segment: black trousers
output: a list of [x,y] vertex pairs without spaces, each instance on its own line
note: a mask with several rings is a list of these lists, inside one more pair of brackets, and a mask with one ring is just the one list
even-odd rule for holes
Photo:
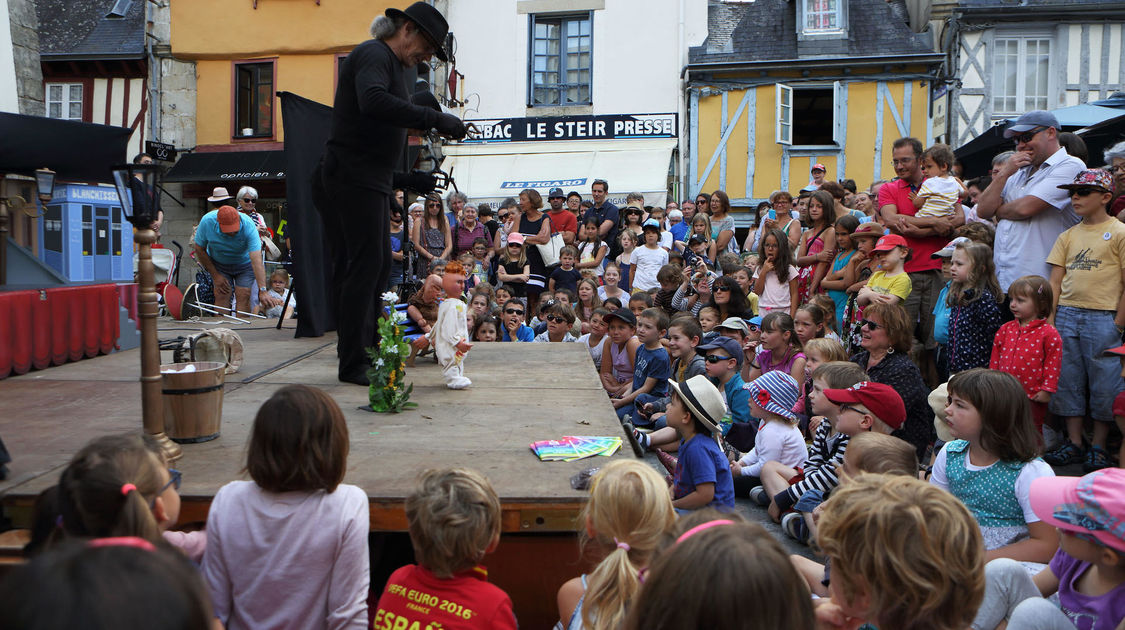
[[392,261],[389,234],[390,194],[356,186],[335,176],[330,168],[325,170],[323,183],[326,204],[319,204],[333,264],[333,280],[329,299],[336,314],[340,379],[365,374],[370,365],[365,349],[379,344],[376,321],[382,312],[382,294],[388,285]]

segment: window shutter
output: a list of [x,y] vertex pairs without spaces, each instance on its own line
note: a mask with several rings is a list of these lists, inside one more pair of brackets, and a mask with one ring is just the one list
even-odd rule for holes
[[793,131],[792,127],[793,119],[793,92],[791,87],[779,83],[775,85],[776,99],[776,119],[775,123],[776,143],[786,145],[792,145]]

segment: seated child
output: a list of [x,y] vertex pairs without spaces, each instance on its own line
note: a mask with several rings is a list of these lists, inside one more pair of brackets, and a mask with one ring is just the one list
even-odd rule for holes
[[[1007,619],[1009,628],[1047,628],[1061,630],[1115,630],[1125,619],[1125,511],[1125,470],[1110,467],[1081,477],[1036,478],[1029,487],[1032,510],[1045,522],[1057,528],[1061,534],[1060,547],[1047,567],[1032,578],[1020,563],[1004,558],[993,560],[986,565],[986,594],[972,627],[977,630],[991,630]],[[1044,599],[1058,592],[1058,605]]]
[[[671,369],[673,379],[682,382],[693,376],[706,373],[704,357],[697,353],[696,349],[700,341],[701,331],[697,322],[690,316],[674,319],[668,326],[668,349],[672,359]],[[649,419],[649,424],[654,416],[663,415],[671,396],[666,396],[658,400],[654,400],[643,405],[638,405],[638,412],[642,419]]]
[[[641,344],[634,335],[636,326],[636,319],[631,310],[624,308],[620,308],[604,316],[608,327],[608,342],[604,351],[600,374],[601,382],[611,399],[619,399],[632,386],[636,353]],[[609,361],[605,361],[607,350]]]
[[708,306],[699,309],[698,318],[703,334],[700,342],[707,343],[719,335],[716,329],[720,322],[720,314],[717,308]]
[[637,318],[645,310],[653,307],[653,302],[652,295],[646,292],[638,292],[631,295],[629,301],[628,306]]
[[[418,564],[404,566],[392,573],[378,602],[372,628],[442,627],[449,628],[509,628],[514,630],[517,626],[510,599],[503,590],[487,582],[488,572],[480,563],[486,555],[494,551],[499,544],[501,508],[499,499],[488,480],[476,471],[464,469],[430,470],[422,473],[417,489],[406,498],[405,509],[411,541]],[[421,605],[417,602],[433,602],[433,605]]]
[[617,399],[613,401],[619,419],[623,421],[634,415],[635,407],[661,399],[667,392],[667,382],[671,375],[671,365],[668,353],[661,342],[668,325],[668,318],[661,309],[647,308],[637,317],[636,336],[641,345],[636,350],[634,357],[634,365],[632,385]]
[[573,342],[577,340],[571,333],[570,328],[575,320],[574,312],[568,305],[552,300],[548,300],[544,303],[548,305],[542,310],[546,328],[543,332],[537,335],[532,341],[536,342]]
[[605,317],[611,312],[607,308],[600,306],[594,309],[590,318],[590,332],[585,334],[578,338],[577,342],[585,344],[594,362],[596,370],[600,373],[603,353],[606,342],[607,324]]
[[500,321],[502,327],[500,341],[509,342],[509,341],[526,342],[532,341],[535,335],[533,329],[524,323],[526,308],[523,300],[512,296],[503,305]]
[[500,325],[496,317],[489,315],[483,315],[476,322],[472,335],[472,341],[477,342],[493,342],[498,341],[498,337]]
[[779,543],[758,524],[746,522],[736,515],[721,513],[715,510],[700,510],[698,517],[694,514],[680,518],[680,526],[684,531],[674,544],[655,560],[645,578],[645,584],[631,606],[624,628],[628,630],[678,630],[689,629],[727,630],[762,629],[811,630],[815,626],[811,601],[803,591],[800,577],[785,560],[785,554]]
[[865,621],[882,629],[909,628],[913,630],[964,630],[971,621],[984,593],[984,555],[981,534],[968,510],[954,497],[917,479],[899,475],[878,475],[863,473],[839,488],[825,505],[819,521],[818,544],[832,564],[831,597],[814,601],[815,611],[820,627],[854,628]]
[[[840,469],[839,485],[845,485],[848,479],[863,473],[898,475],[913,477],[917,475],[919,464],[914,447],[903,440],[883,433],[863,432],[851,438]],[[819,597],[827,597],[829,578],[827,566],[809,559],[803,555],[790,555],[790,560],[805,579],[812,593]],[[822,503],[811,513],[805,515],[805,522],[809,529],[809,540],[817,537],[817,522],[825,509]]]
[[[282,307],[285,303],[285,295],[289,288],[289,275],[285,269],[278,268],[271,272],[269,279],[270,285],[269,295],[282,303],[268,308],[265,313],[265,316],[271,318],[279,318],[282,314]],[[283,319],[290,319],[295,317],[297,306],[297,300],[295,294],[289,297],[288,307],[285,310],[285,315]]]
[[734,508],[734,493],[728,459],[718,443],[721,419],[727,412],[722,395],[705,376],[697,375],[681,384],[669,379],[673,392],[665,417],[667,425],[676,429],[681,439],[671,490],[674,508],[681,512],[709,506],[729,510]]
[[675,516],[664,480],[652,467],[641,461],[616,459],[607,464],[593,477],[589,497],[579,521],[585,523],[585,542],[593,543],[603,556],[594,571],[568,581],[558,590],[558,603],[563,630],[590,628],[618,628],[642,584],[642,575],[649,562],[667,543],[666,536],[675,524]]
[[682,270],[678,267],[670,264],[666,264],[660,268],[656,277],[659,284],[660,288],[653,300],[654,306],[661,309],[670,317],[674,316],[680,310],[673,306],[672,301],[678,287],[683,280]]
[[[738,372],[741,355],[737,342],[729,338],[719,337],[710,343],[696,346],[694,350],[696,354],[704,358],[704,373],[714,385],[722,387],[720,391],[727,410],[720,418],[720,432],[729,434],[741,432],[734,427],[749,426],[752,420],[748,403],[749,395]],[[647,435],[626,423],[626,430],[642,449],[655,448],[676,443],[680,432],[654,416],[652,424],[657,430]],[[752,443],[752,432],[750,438]]]
[[808,459],[808,451],[801,433],[796,424],[798,419],[791,409],[796,405],[798,388],[793,378],[781,371],[773,371],[761,376],[745,386],[749,394],[749,410],[758,421],[753,448],[738,461],[731,464],[731,471],[735,481],[736,493],[743,494],[738,486],[743,485],[748,488],[758,485],[763,465],[770,460],[795,469]]

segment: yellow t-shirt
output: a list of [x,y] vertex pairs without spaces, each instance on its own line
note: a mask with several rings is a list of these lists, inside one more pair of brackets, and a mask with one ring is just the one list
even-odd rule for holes
[[1079,223],[1060,234],[1047,258],[1047,264],[1065,268],[1058,305],[1094,310],[1115,311],[1123,290],[1122,269],[1125,264],[1125,224],[1115,219],[1093,225]]
[[912,284],[908,274],[905,271],[894,276],[888,276],[881,270],[873,273],[867,281],[866,287],[877,293],[894,295],[905,301],[912,290]]

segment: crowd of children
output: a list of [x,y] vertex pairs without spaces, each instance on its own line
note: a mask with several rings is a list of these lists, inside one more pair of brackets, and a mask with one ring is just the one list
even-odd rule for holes
[[[557,600],[560,628],[841,628],[920,629],[1064,628],[1123,630],[1125,614],[1125,470],[1112,467],[1110,426],[1125,428],[1125,226],[1106,213],[1114,189],[1108,173],[1090,169],[1065,186],[1081,222],[1060,235],[1047,259],[1051,277],[1023,276],[1000,292],[988,224],[972,223],[932,256],[941,260],[946,283],[933,313],[938,387],[931,392],[910,360],[912,322],[903,307],[913,290],[906,264],[915,254],[904,237],[885,231],[878,217],[856,217],[825,187],[799,199],[807,229],[791,234],[792,220],[773,214],[754,239],[758,250],[739,258],[726,194],[714,193],[675,238],[663,212],[626,207],[619,233],[605,237],[597,220],[579,222],[579,234],[535,284],[525,235],[515,230],[497,237],[495,263],[483,242],[450,265],[467,279],[464,314],[470,342],[576,343],[587,350],[636,454],[654,452],[668,474],[640,461],[613,461],[594,476],[579,530],[600,555],[596,568],[561,585]],[[245,460],[251,480],[231,482],[216,494],[204,533],[169,532],[178,515],[180,473],[168,468],[154,445],[139,438],[102,438],[78,453],[37,508],[46,515],[33,543],[39,556],[0,588],[0,606],[24,627],[49,627],[60,611],[108,619],[108,605],[77,596],[69,572],[95,566],[136,577],[162,572],[136,590],[172,583],[185,619],[217,619],[227,627],[515,628],[513,605],[503,590],[488,584],[483,561],[499,544],[500,506],[489,480],[474,470],[427,470],[405,504],[416,562],[392,574],[376,604],[368,605],[367,504],[361,490],[343,483],[348,451],[348,429],[336,404],[320,390],[295,385],[279,390],[258,412]],[[920,225],[949,220],[965,190],[951,174],[949,148],[935,144],[921,158],[928,179],[911,195]],[[407,302],[407,315],[424,334],[435,324],[442,301],[444,260],[432,251],[428,277]],[[796,541],[816,546],[825,564],[785,555],[777,541],[734,511],[736,496],[758,504]],[[1082,463],[1086,477],[1056,477],[1052,467]],[[1050,414],[1063,418],[1058,444],[1051,444]],[[1088,415],[1095,422],[1089,445],[1083,432]]]

